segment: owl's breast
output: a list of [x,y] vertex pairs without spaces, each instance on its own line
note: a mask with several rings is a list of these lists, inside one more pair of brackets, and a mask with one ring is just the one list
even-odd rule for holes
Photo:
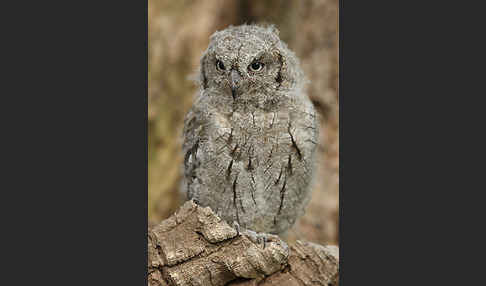
[[219,114],[212,114],[207,125],[206,138],[199,143],[199,148],[205,151],[197,153],[200,164],[196,175],[198,182],[194,196],[205,205],[209,205],[226,219],[239,221],[241,225],[258,231],[277,232],[293,224],[306,199],[311,176],[314,149],[316,137],[313,117],[303,113],[298,116],[289,112],[272,112],[254,111],[245,113]]

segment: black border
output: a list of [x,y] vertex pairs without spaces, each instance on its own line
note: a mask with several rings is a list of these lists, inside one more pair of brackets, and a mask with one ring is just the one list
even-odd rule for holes
[[9,7],[2,10],[12,19],[4,18],[9,33],[5,33],[4,46],[9,48],[2,66],[8,70],[2,85],[2,97],[10,101],[1,105],[11,113],[1,121],[10,127],[2,129],[2,142],[9,144],[2,158],[6,171],[2,177],[2,218],[8,221],[2,230],[2,258],[7,266],[2,273],[3,285],[49,284],[56,285],[147,285],[147,76],[148,8],[147,1],[83,1],[70,3],[20,3],[18,7]]

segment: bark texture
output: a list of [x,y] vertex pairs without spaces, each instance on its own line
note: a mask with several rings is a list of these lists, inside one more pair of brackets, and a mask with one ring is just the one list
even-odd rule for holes
[[338,248],[334,246],[323,246],[307,242],[298,241],[293,245],[289,246],[277,236],[270,235],[265,245],[237,232],[208,208],[200,207],[189,200],[172,216],[153,228],[149,229],[148,236],[148,286],[173,285],[324,285],[338,285],[339,259]]

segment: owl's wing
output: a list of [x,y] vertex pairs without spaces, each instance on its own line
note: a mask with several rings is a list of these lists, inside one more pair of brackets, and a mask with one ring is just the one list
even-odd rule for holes
[[183,138],[183,150],[184,160],[183,164],[184,172],[184,184],[183,188],[186,192],[190,199],[191,196],[190,191],[190,186],[196,177],[195,171],[199,165],[198,154],[199,144],[200,140],[203,130],[203,126],[202,119],[199,112],[193,107],[187,114],[184,121]]

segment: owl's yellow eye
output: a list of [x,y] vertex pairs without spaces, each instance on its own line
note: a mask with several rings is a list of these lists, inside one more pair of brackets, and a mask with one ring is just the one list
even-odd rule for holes
[[225,67],[222,61],[218,60],[217,59],[216,64],[217,68],[220,70],[224,71],[225,69]]
[[257,72],[262,70],[264,66],[264,64],[260,62],[254,62],[249,66],[249,70],[254,71],[252,72]]

